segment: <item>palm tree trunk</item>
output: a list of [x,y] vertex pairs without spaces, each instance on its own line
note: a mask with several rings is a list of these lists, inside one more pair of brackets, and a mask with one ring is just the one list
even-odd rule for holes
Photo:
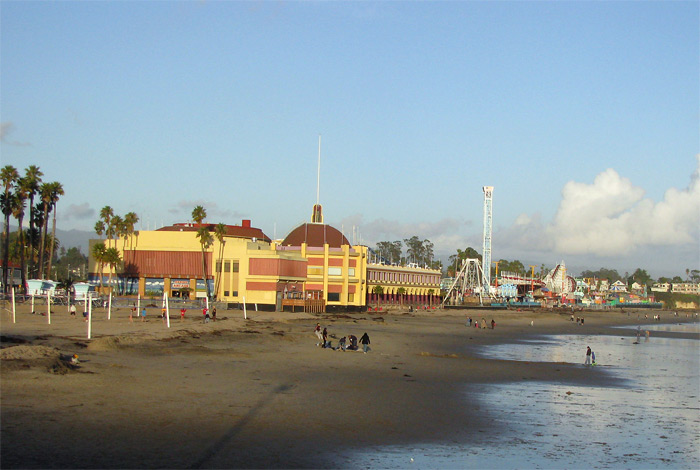
[[22,228],[23,220],[23,214],[22,212],[18,220],[18,232],[20,247],[20,257],[21,279],[22,284],[21,289],[21,293],[26,293],[26,270],[25,253],[24,232]]
[[207,298],[209,297],[209,292],[206,274],[206,262],[204,246],[202,246],[202,260],[203,274],[203,278],[205,286]]
[[52,239],[50,249],[50,254],[48,262],[48,274],[50,279],[50,275],[52,266],[52,261],[54,253],[55,244],[56,216],[56,204],[53,204],[53,208],[52,231]]
[[[9,206],[6,208],[8,212],[5,216],[5,236],[3,246],[4,250],[3,251],[3,277],[2,282],[3,290],[5,293],[9,292],[8,287],[8,273],[11,273],[12,271],[9,266],[9,228],[10,210]],[[6,203],[9,204],[9,201],[6,200]],[[7,197],[7,191],[6,193],[6,199]]]
[[41,237],[40,241],[39,254],[39,278],[43,279],[44,273],[44,255],[45,249],[44,249],[47,227],[48,207],[45,203],[44,208],[44,217],[42,223]]
[[29,197],[30,203],[29,207],[30,209],[30,224],[29,237],[30,257],[28,265],[28,270],[33,277],[35,268],[34,253],[34,194],[33,189]]

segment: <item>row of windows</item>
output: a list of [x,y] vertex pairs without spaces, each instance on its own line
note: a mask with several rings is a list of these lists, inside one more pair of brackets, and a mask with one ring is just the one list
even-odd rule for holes
[[235,273],[239,272],[239,262],[224,261],[223,264],[223,270],[221,269],[222,265],[222,261],[218,260],[216,262],[216,272],[231,272]]
[[405,283],[420,284],[439,284],[439,275],[419,274],[413,274],[392,272],[380,271],[369,271],[368,276],[370,281],[381,281]]
[[[323,275],[323,266],[308,266],[307,271],[308,275]],[[328,267],[328,276],[343,276],[343,269],[340,267]],[[355,277],[355,268],[348,268],[348,277]]]

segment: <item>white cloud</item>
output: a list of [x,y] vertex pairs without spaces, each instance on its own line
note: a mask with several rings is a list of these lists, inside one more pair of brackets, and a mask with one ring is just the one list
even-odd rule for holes
[[355,240],[371,247],[375,246],[377,242],[386,241],[404,240],[413,236],[417,236],[422,239],[429,239],[434,245],[434,252],[437,257],[446,257],[456,252],[457,247],[463,249],[469,246],[475,246],[473,242],[469,243],[467,238],[462,232],[464,227],[472,224],[468,221],[462,221],[452,218],[444,218],[434,222],[402,223],[397,221],[381,218],[365,223],[362,215],[353,215],[343,219],[342,224],[345,229],[346,236],[351,235],[353,226],[358,227],[360,240]]
[[74,204],[70,204],[66,209],[58,211],[58,217],[63,220],[84,220],[94,218],[96,218],[96,211],[90,207],[89,203],[84,203],[79,205]]
[[626,255],[646,246],[677,246],[695,243],[697,247],[700,222],[700,155],[698,155],[698,167],[692,176],[690,184],[686,189],[680,190],[673,188],[666,191],[663,201],[657,202],[644,198],[644,189],[635,186],[626,178],[620,176],[615,170],[609,169],[598,175],[591,184],[568,182],[562,190],[562,201],[551,225],[547,228],[546,233],[553,243],[554,250],[562,254],[588,254],[608,256]]
[[213,201],[197,200],[183,200],[176,203],[176,205],[168,210],[169,213],[180,216],[185,215],[187,221],[191,220],[192,211],[197,205],[204,207],[207,213],[206,221],[210,223],[218,223],[217,219],[221,219],[226,223],[233,223],[232,220],[245,217],[245,214],[227,209],[220,208],[217,203]]
[[12,141],[7,139],[9,135],[14,129],[15,125],[11,121],[8,121],[0,123],[0,141],[7,144],[15,146],[31,146],[31,143],[27,142]]

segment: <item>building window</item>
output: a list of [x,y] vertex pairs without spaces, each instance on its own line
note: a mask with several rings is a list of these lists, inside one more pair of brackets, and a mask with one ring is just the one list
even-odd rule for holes
[[336,302],[340,300],[340,293],[328,293],[327,296],[327,301],[332,302],[332,301],[336,301]]
[[239,262],[233,262],[233,271],[234,273],[238,273],[239,271]]
[[354,302],[354,293],[349,293],[348,296],[348,302]]
[[308,266],[307,271],[308,274],[311,275],[322,275],[323,271],[323,268],[319,266]]
[[233,293],[232,297],[238,297],[238,291],[233,291]]
[[228,297],[229,295],[229,291],[226,291],[225,289],[224,293],[224,297]]
[[355,276],[355,268],[348,268],[348,276],[353,277]]
[[328,275],[335,276],[341,276],[342,274],[342,268],[338,267],[329,267],[328,270]]
[[226,261],[225,263],[224,261],[224,271],[226,272],[230,272],[231,268],[231,264],[230,261]]

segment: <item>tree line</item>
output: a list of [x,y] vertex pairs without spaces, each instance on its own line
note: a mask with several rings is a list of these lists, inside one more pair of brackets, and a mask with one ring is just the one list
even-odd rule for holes
[[[55,251],[59,245],[55,237],[57,201],[65,194],[61,182],[45,182],[41,179],[44,175],[37,165],[29,165],[22,176],[13,165],[5,165],[0,171],[0,180],[2,184],[2,192],[0,196],[0,206],[5,222],[1,247],[3,267],[9,268],[10,260],[19,261],[21,270],[22,292],[26,289],[27,277],[38,278],[51,278],[52,263]],[[18,229],[14,243],[10,245],[10,218],[16,219]],[[7,293],[9,288],[8,279],[11,269],[4,269],[2,282],[3,292]],[[49,217],[53,217],[51,234],[48,234]],[[27,215],[29,220],[29,228],[24,230],[24,222]],[[26,213],[28,203],[29,214]]]
[[[685,269],[686,276],[684,280],[679,274],[671,278],[667,277],[660,277],[656,280],[652,279],[645,269],[637,268],[632,274],[625,272],[623,276],[615,269],[601,268],[597,270],[583,270],[578,277],[601,279],[606,279],[613,283],[619,280],[623,281],[629,286],[636,282],[642,285],[650,286],[654,283],[667,283],[700,282],[700,269]],[[543,278],[553,269],[542,263],[539,267],[530,265],[525,266],[521,261],[500,259],[491,265],[491,274],[495,277],[497,269],[499,275],[503,273],[512,273],[523,276],[531,276],[534,270],[535,277]],[[447,277],[453,277],[458,273],[462,265],[461,260],[477,258],[482,262],[482,256],[472,246],[462,250],[457,248],[457,253],[450,256],[448,265],[445,273]]]
[[[433,269],[442,269],[442,261],[438,259],[434,259],[434,244],[429,240],[425,239],[421,240],[418,236],[413,236],[404,240],[390,241],[382,241],[377,243],[375,251],[384,261],[390,264],[397,264],[402,265],[411,264],[415,264]],[[403,247],[404,243],[406,247],[406,254],[403,253]]]
[[[126,251],[127,240],[133,250],[133,238],[138,235],[138,231],[135,230],[135,226],[139,219],[138,215],[133,212],[129,212],[123,216],[115,215],[113,208],[107,205],[101,209],[98,221],[95,223],[94,230],[101,239],[103,234],[107,237],[106,243],[100,242],[93,245],[91,249],[91,253],[98,266],[97,270],[99,279],[100,288],[103,288],[103,278],[102,273],[105,265],[109,267],[109,275],[108,284],[112,286],[113,274],[117,274],[117,270],[121,267],[123,273],[128,267],[122,263],[122,257],[118,248],[118,243],[121,238],[122,242],[122,252],[126,258]],[[112,246],[112,240],[114,240],[114,246]],[[124,291],[127,286],[124,284]]]

